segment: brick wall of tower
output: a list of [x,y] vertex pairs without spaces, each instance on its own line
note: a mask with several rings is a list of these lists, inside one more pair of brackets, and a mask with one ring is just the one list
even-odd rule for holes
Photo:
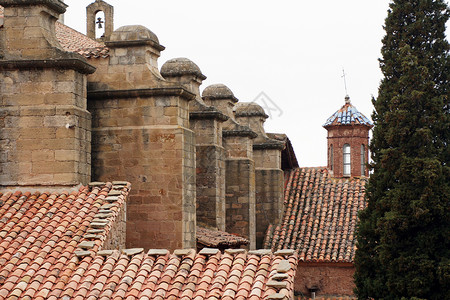
[[316,297],[342,297],[347,296],[352,297],[355,286],[353,277],[355,270],[353,264],[349,263],[300,262],[299,262],[295,278],[294,289],[296,294],[311,296],[310,289],[317,289]]
[[[368,154],[369,128],[365,126],[353,125],[340,125],[327,128],[328,132],[327,142],[328,146],[327,150],[328,160],[328,164],[327,166],[333,176],[337,178],[344,177],[343,163],[343,148],[345,144],[350,144],[351,164],[351,177],[368,176],[368,167],[367,169]],[[365,164],[364,173],[361,173],[361,145],[364,145]],[[333,153],[331,156],[331,149],[333,149]],[[330,161],[332,157],[334,161]]]

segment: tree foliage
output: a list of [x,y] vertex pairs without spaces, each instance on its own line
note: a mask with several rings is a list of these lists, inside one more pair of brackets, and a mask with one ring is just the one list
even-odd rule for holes
[[375,109],[373,116],[375,126],[370,147],[373,161],[372,171],[367,190],[367,208],[361,212],[358,228],[358,249],[355,257],[356,275],[355,273],[356,293],[360,299],[450,299],[450,153],[449,146],[450,128],[449,83],[450,71],[449,44],[445,38],[445,27],[450,15],[449,8],[443,0],[393,0],[390,5],[385,23],[386,34],[383,39],[381,69],[384,77],[379,88],[379,95],[373,102]]

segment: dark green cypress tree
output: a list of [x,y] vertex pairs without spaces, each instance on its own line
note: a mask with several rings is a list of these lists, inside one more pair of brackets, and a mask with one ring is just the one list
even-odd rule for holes
[[375,108],[373,115],[375,126],[370,147],[373,161],[367,192],[368,207],[361,212],[357,238],[358,248],[355,257],[356,274],[355,272],[356,293],[360,299],[450,299],[450,152],[449,148],[450,130],[449,82],[450,72],[449,45],[445,38],[445,27],[450,15],[448,5],[442,0],[392,0],[385,23],[386,34],[383,40],[381,67],[384,77],[380,85],[378,98],[372,100]]

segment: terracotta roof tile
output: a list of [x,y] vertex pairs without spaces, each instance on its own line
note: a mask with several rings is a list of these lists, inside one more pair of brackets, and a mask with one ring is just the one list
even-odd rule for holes
[[[162,256],[156,256],[145,254],[140,254],[132,256],[121,255],[118,251],[113,251],[112,255],[106,257],[102,256],[88,257],[83,259],[73,271],[72,275],[60,292],[59,296],[73,297],[71,299],[253,299],[266,299],[268,295],[277,292],[292,296],[297,259],[296,254],[288,257],[290,265],[289,276],[283,280],[285,287],[278,290],[268,287],[266,282],[273,281],[272,277],[277,274],[277,267],[286,257],[272,254],[257,256],[244,253],[234,255],[217,253],[211,256],[196,254],[192,250],[191,255],[181,256],[173,254]],[[244,272],[249,268],[255,271],[252,276]],[[110,274],[117,274],[113,282],[109,283]],[[193,272],[200,267],[202,275],[198,276]],[[100,275],[103,270],[107,270],[102,279]],[[223,274],[219,276],[219,270],[223,270]],[[91,278],[88,274],[97,274]]]
[[[77,267],[86,268],[90,266],[89,273],[85,272],[84,276],[95,278],[96,272],[103,262],[89,265],[79,264],[75,253],[78,249],[77,245],[87,240],[83,238],[93,219],[113,185],[109,183],[100,188],[95,188],[91,191],[86,187],[82,187],[78,192],[48,193],[10,192],[0,193],[0,248],[4,251],[0,251],[0,294],[12,297],[29,297],[33,298],[46,297],[58,299],[64,287],[70,276],[77,276],[72,271]],[[111,210],[116,212],[122,206],[128,193],[129,185],[123,189],[119,200]],[[99,235],[99,239],[93,240],[93,254],[101,246],[110,229]],[[116,215],[112,215],[107,219],[109,227],[115,221]],[[71,288],[76,284],[72,283]]]
[[284,205],[285,209],[282,221],[276,226],[269,226],[264,244],[266,248],[270,248],[274,251],[282,249],[297,249],[300,261],[331,262],[353,262],[355,247],[355,230],[358,212],[365,207],[365,179],[354,178],[350,179],[335,179],[331,177],[326,168],[299,168],[286,173],[286,184]]
[[103,44],[94,40],[79,32],[65,25],[60,22],[56,22],[55,32],[57,38],[64,50],[71,52],[75,52],[87,58],[105,58],[109,56],[109,49]]
[[201,226],[197,226],[197,242],[207,247],[224,249],[225,248],[238,248],[243,245],[248,245],[250,241],[246,239],[237,235],[221,231],[209,229]]

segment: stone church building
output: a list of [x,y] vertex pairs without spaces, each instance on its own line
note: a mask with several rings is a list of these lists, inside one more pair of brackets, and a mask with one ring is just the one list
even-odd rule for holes
[[[328,132],[328,166],[320,168],[299,168],[292,146],[286,135],[265,132],[264,123],[268,116],[258,104],[239,101],[230,88],[222,84],[209,85],[200,94],[200,86],[206,77],[195,63],[186,58],[173,58],[159,68],[158,59],[164,48],[155,34],[144,26],[137,25],[114,28],[114,7],[101,0],[97,0],[87,7],[87,35],[82,34],[57,21],[68,7],[60,0],[0,0],[0,205],[0,287],[0,296],[32,299],[87,298],[96,294],[106,297],[152,299],[207,299],[293,299],[295,290],[298,296],[333,295],[351,296],[356,215],[364,206],[364,184],[367,176],[368,136],[372,123],[352,106],[349,100],[323,125]],[[122,269],[123,262],[134,276],[120,277],[126,287],[116,286],[109,291],[99,277],[85,278],[77,275],[110,264],[109,272]],[[48,251],[48,256],[30,256],[37,237],[17,237],[26,228],[30,236],[46,227],[41,224],[29,229],[27,225],[47,221],[59,214],[60,222],[39,245]],[[35,282],[25,274],[41,271],[42,281],[35,283],[33,292],[26,292],[26,287]],[[228,273],[214,285],[208,271],[220,273],[222,264]],[[22,251],[27,261],[13,257],[14,248]],[[52,273],[55,263],[69,264],[70,269],[61,268]],[[96,290],[88,286],[94,279],[103,285]],[[105,28],[103,36],[96,38],[99,25]],[[70,249],[56,257],[56,248]],[[31,272],[25,265],[39,262]],[[195,266],[204,266],[201,273],[194,272]],[[51,267],[49,273],[42,273],[43,266]],[[98,12],[103,12],[104,19],[98,20]]]

